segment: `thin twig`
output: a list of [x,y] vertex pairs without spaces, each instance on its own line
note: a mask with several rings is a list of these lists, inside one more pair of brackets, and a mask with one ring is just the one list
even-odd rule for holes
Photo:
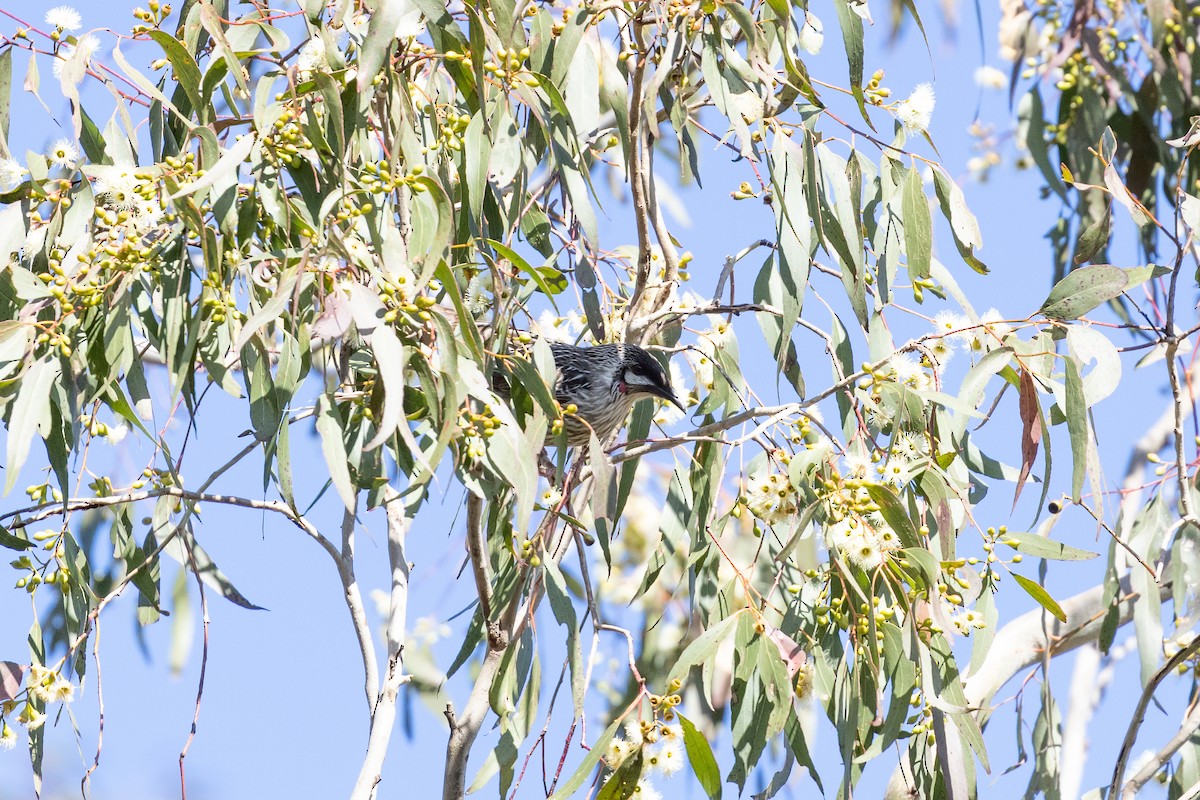
[[[1157,688],[1165,678],[1200,649],[1200,637],[1196,637],[1193,641],[1165,662],[1150,678],[1141,695],[1121,746],[1107,797],[1118,798],[1118,790],[1122,785],[1126,764],[1136,742],[1138,732],[1144,720],[1145,714]],[[1122,800],[1133,797],[1133,794],[1121,793]],[[1130,787],[1126,783],[1125,790]]]

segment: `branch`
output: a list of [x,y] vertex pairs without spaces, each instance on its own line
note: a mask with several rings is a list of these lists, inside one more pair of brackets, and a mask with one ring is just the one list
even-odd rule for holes
[[[1112,782],[1107,797],[1117,799],[1128,758],[1136,741],[1138,731],[1144,720],[1145,713],[1154,694],[1161,682],[1200,649],[1200,637],[1196,637],[1193,641],[1165,662],[1151,677],[1142,693],[1124,738],[1114,770]],[[1132,786],[1136,777],[1124,786],[1120,796],[1122,800],[1132,800],[1138,787]],[[1184,728],[1192,723],[1185,721]],[[1183,740],[1175,748],[1183,745]]]
[[[490,690],[510,643],[519,639],[527,623],[533,616],[543,593],[541,585],[535,580],[528,589],[528,600],[522,608],[521,601],[526,592],[517,589],[498,620],[485,619],[487,648],[484,660],[462,713],[456,716],[452,705],[448,704],[445,714],[450,726],[450,733],[447,744],[442,800],[461,800],[465,795],[465,779],[469,754],[488,711]],[[574,494],[574,502],[588,502],[592,481],[578,481],[584,460],[577,454],[563,482],[563,503]],[[556,514],[547,513],[532,539],[548,542],[558,518]],[[555,547],[544,551],[545,557],[557,563],[564,557],[573,538],[566,532]],[[522,585],[532,569],[526,564],[520,564],[516,584]]]
[[342,586],[344,598],[348,609],[358,642],[364,669],[364,689],[369,710],[373,715],[379,692],[378,667],[374,650],[374,644],[361,595],[354,572],[354,546],[353,531],[355,520],[355,511],[347,508],[344,513],[342,525],[342,550],[335,560]]
[[390,486],[384,488],[384,508],[387,516],[388,550],[391,573],[390,609],[386,629],[388,653],[387,669],[382,689],[372,712],[371,726],[366,754],[350,800],[367,800],[372,797],[381,778],[382,768],[395,722],[397,701],[400,688],[410,679],[403,674],[402,659],[405,642],[409,580],[409,566],[406,555],[406,539],[410,518],[398,492]]
[[[1052,618],[1043,628],[1045,612],[1039,608],[1014,619],[997,632],[987,657],[979,668],[964,680],[964,689],[969,707],[985,710],[995,693],[1014,675],[1042,660],[1046,652],[1055,657],[1098,639],[1108,607],[1103,603],[1104,586],[1098,585],[1059,603],[1067,617],[1065,623]],[[1137,596],[1130,587],[1130,573],[1126,572],[1119,581],[1118,627],[1130,621]],[[1172,585],[1170,578],[1164,578],[1160,588],[1160,603],[1170,598]]]
[[1171,759],[1178,750],[1191,739],[1194,734],[1200,727],[1200,709],[1194,703],[1186,715],[1178,732],[1123,786],[1121,800],[1132,800],[1141,788],[1152,779]]

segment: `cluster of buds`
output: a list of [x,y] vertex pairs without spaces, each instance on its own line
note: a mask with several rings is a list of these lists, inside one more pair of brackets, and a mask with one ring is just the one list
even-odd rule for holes
[[364,163],[360,182],[363,188],[373,194],[386,194],[403,186],[407,186],[416,190],[417,180],[424,172],[424,165],[414,165],[407,173],[393,175],[388,162],[384,161]]
[[[175,485],[175,478],[169,470],[162,470],[148,467],[143,470],[139,479],[130,484],[130,489],[139,490],[149,486],[154,489],[170,487]],[[182,510],[181,504],[177,504],[175,510],[177,512]]]
[[132,28],[132,34],[136,35],[159,29],[166,18],[170,15],[172,8],[170,4],[161,4],[156,0],[150,0],[147,8],[138,7],[133,10],[133,16],[140,22]]
[[[1023,558],[1021,552],[1016,552],[1005,562],[996,554],[995,549],[996,544],[1001,544],[1013,548],[1018,546],[1018,541],[1007,536],[1007,527],[1003,525],[997,527],[988,527],[985,532],[982,547],[986,555],[982,562],[984,566],[979,575],[980,579],[986,582],[1000,582],[1002,572],[994,567],[999,563],[1020,563]],[[967,565],[976,566],[981,563],[981,558],[971,557],[964,560]]]
[[535,568],[540,567],[542,562],[539,554],[540,544],[540,538],[536,541],[526,538],[521,541],[520,557],[527,562],[530,567]]
[[312,149],[312,144],[299,121],[302,109],[296,106],[282,108],[280,115],[266,132],[261,141],[268,160],[292,167],[300,166],[304,160],[300,155],[301,151]]
[[519,50],[500,48],[495,51],[493,58],[484,62],[483,69],[508,85],[513,86],[519,82],[534,87],[540,85],[540,78],[526,69],[526,62],[530,55],[530,50],[527,46]]
[[379,292],[387,308],[383,320],[390,325],[400,323],[404,326],[415,329],[422,328],[432,321],[433,315],[430,309],[436,305],[435,297],[442,289],[441,283],[435,280],[429,281],[424,292],[412,293],[406,275],[400,275],[393,281],[385,279],[380,281]]
[[207,314],[211,322],[215,324],[223,324],[229,318],[244,321],[248,318],[245,313],[238,309],[234,295],[223,285],[218,276],[209,274],[205,276],[202,282],[204,296],[201,302],[202,314]]
[[[650,703],[656,717],[661,716],[664,722],[672,722],[675,717],[674,709],[683,701],[679,692],[682,687],[681,679],[675,678],[668,684],[667,693],[663,695],[649,694]],[[660,729],[653,722],[649,723],[642,722],[645,741],[652,743],[656,741]]]
[[876,69],[867,83],[863,88],[864,97],[867,103],[878,106],[883,106],[891,95],[891,90],[881,84],[885,74],[884,70]]
[[742,181],[737,190],[731,192],[731,197],[735,200],[743,200],[756,198],[760,195],[748,181]]
[[434,141],[421,149],[422,154],[440,151],[443,147],[452,151],[461,151],[464,145],[463,137],[471,119],[471,115],[467,113],[458,114],[454,105],[426,103],[421,109],[424,114],[437,118],[437,136]]
[[56,529],[46,529],[33,534],[31,540],[40,543],[42,550],[52,553],[52,557],[44,560],[40,557],[35,559],[26,553],[9,563],[11,567],[25,573],[16,581],[15,588],[22,588],[32,595],[41,584],[66,586],[70,578],[70,573],[64,560],[63,531]]

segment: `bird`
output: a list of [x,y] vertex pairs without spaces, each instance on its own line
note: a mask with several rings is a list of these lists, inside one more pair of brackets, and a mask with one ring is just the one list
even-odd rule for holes
[[[591,346],[578,346],[562,343],[550,343],[556,366],[554,397],[564,409],[573,403],[577,412],[563,417],[568,447],[580,447],[588,444],[593,431],[600,442],[605,443],[625,421],[634,404],[643,399],[659,399],[673,404],[682,411],[687,411],[672,389],[668,375],[659,362],[646,350],[636,345],[624,343],[614,343]],[[548,436],[547,443],[554,444],[558,437]]]

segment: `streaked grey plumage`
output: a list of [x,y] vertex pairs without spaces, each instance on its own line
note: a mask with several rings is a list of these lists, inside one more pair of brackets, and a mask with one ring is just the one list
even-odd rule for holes
[[[569,446],[584,446],[590,441],[590,430],[594,430],[599,441],[604,442],[625,422],[634,403],[638,400],[656,398],[665,400],[685,410],[671,387],[669,377],[657,360],[641,347],[623,343],[581,347],[553,342],[551,349],[555,359],[557,374],[554,390],[556,398],[563,407],[573,404],[577,407],[577,415],[568,415],[564,422]],[[552,436],[546,442],[555,443]]]

